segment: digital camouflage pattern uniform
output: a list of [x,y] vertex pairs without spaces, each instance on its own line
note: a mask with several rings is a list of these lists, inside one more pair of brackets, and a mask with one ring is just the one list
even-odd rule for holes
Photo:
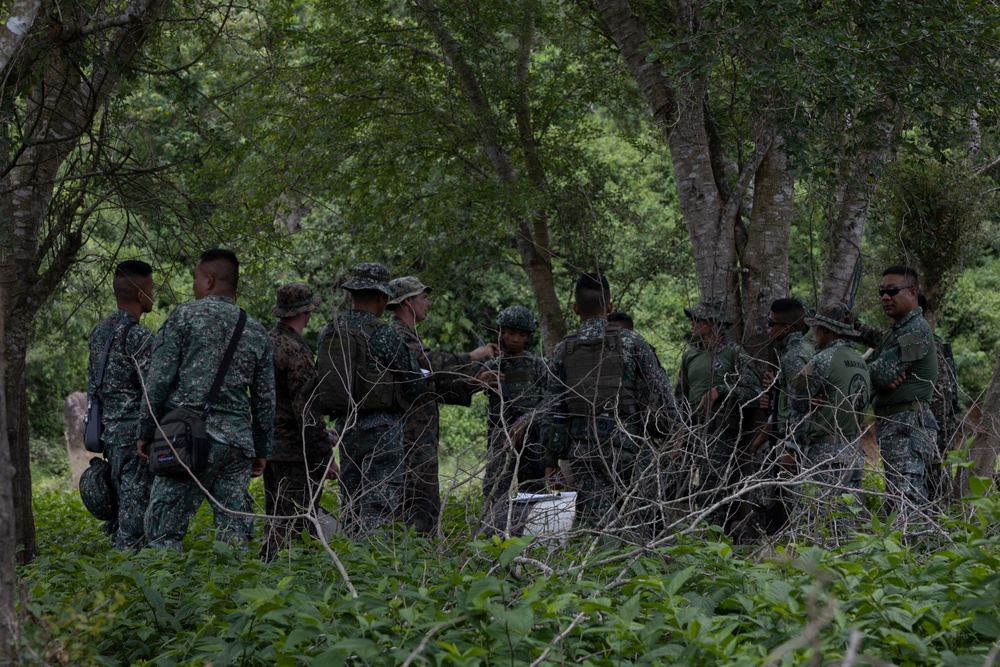
[[[758,405],[762,391],[760,379],[754,368],[752,359],[741,346],[724,338],[707,347],[697,340],[683,353],[676,394],[682,416],[691,425],[685,455],[680,461],[681,476],[685,478],[679,488],[681,498],[692,493],[695,506],[706,507],[714,504],[727,486],[737,481],[742,466],[747,464],[738,445],[755,426],[744,419],[746,409]],[[704,299],[695,309],[685,311],[691,319],[716,321],[726,323],[722,300]],[[710,408],[699,408],[700,403],[713,387],[718,391],[719,399]],[[730,510],[722,507],[709,521],[725,525]]]
[[[361,536],[403,519],[403,488],[405,476],[405,457],[402,426],[404,410],[401,406],[391,410],[359,410],[353,413],[336,415],[341,450],[339,485],[341,493],[342,524],[347,534]],[[368,342],[368,365],[371,370],[388,369],[400,384],[403,395],[411,401],[422,393],[425,385],[418,365],[396,331],[380,321]],[[342,330],[362,328],[379,319],[369,311],[348,310],[337,317],[337,326]],[[318,348],[323,349],[323,339],[328,335],[331,323],[321,333]]]
[[[266,458],[271,454],[275,400],[273,357],[267,331],[249,316],[233,358],[206,424],[210,445],[208,467],[196,477],[219,504],[212,504],[218,540],[244,546],[252,534],[251,517],[230,513],[251,511],[248,489],[253,458]],[[210,295],[198,300],[181,304],[168,317],[155,340],[148,382],[148,395],[153,413],[159,417],[180,406],[201,412],[236,325],[240,310],[232,297]],[[188,476],[156,476],[154,480],[145,519],[146,533],[152,547],[182,549],[182,541],[190,521],[205,498],[195,481]],[[138,439],[150,441],[154,437],[155,423],[149,412],[144,412],[138,426]]]
[[[526,351],[516,357],[507,356],[505,349],[500,356],[485,363],[484,369],[502,373],[504,378],[499,387],[488,390],[488,434],[485,469],[483,479],[484,515],[484,528],[491,533],[504,533],[512,503],[499,501],[509,500],[513,492],[539,493],[545,490],[545,452],[541,442],[540,419],[536,420],[533,415],[543,398],[548,380],[548,366],[543,359]],[[537,320],[529,310],[521,306],[512,306],[500,311],[496,322],[502,336],[503,330],[517,330],[532,333],[537,327]],[[525,423],[519,442],[514,442],[511,433],[520,422]]]
[[412,402],[404,417],[403,438],[406,454],[406,468],[403,509],[405,522],[423,536],[437,533],[441,508],[438,452],[440,427],[438,403],[469,404],[472,388],[468,383],[471,361],[469,354],[456,354],[432,349],[420,340],[419,334],[398,317],[393,317],[389,325],[402,339],[421,369],[428,371],[426,390]]
[[[888,490],[902,496],[918,508],[929,503],[928,477],[939,464],[940,457],[937,451],[937,423],[929,408],[938,378],[937,356],[934,349],[933,335],[920,307],[916,307],[886,332],[868,363],[874,394],[872,404],[877,418],[877,436],[884,465]],[[903,371],[906,377],[895,390],[888,387]],[[903,507],[903,513],[908,515],[910,507]]]
[[[862,422],[871,396],[871,383],[866,363],[848,338],[838,338],[820,350],[792,381],[798,391],[795,409],[806,417],[795,438],[803,456],[800,468],[820,485],[806,489],[806,495],[813,500],[827,503],[844,493],[844,489],[860,490],[864,466],[864,454],[859,440]],[[806,322],[812,326],[821,326],[840,335],[849,336],[855,333],[850,324],[848,309],[839,303],[826,307]],[[819,509],[808,503],[800,508],[805,512],[814,513]]]
[[[577,494],[575,523],[585,527],[602,529],[645,522],[644,509],[639,507],[639,514],[621,502],[628,496],[633,498],[638,486],[649,492],[636,472],[645,473],[651,469],[655,458],[651,439],[670,433],[676,423],[677,414],[668,379],[652,347],[637,333],[608,323],[604,318],[594,317],[583,321],[579,329],[555,346],[550,364],[551,374],[545,394],[545,406],[551,426],[546,445],[548,457],[568,460]],[[609,344],[617,345],[621,360],[620,378],[602,380],[618,386],[618,394],[602,405],[593,405],[591,389],[576,389],[568,383],[567,366],[568,351],[588,341],[602,341],[600,354],[610,359]],[[571,411],[570,402],[586,401],[597,414],[581,414]],[[569,422],[560,428],[559,422],[567,418]],[[634,412],[627,407],[634,403]]]
[[[311,350],[296,330],[279,321],[269,334],[274,357],[276,406],[273,449],[263,476],[266,514],[278,517],[300,514],[318,507],[325,475],[331,456],[332,448],[323,417],[310,411],[306,405],[309,395],[303,395],[303,388],[311,386],[317,374]],[[306,530],[314,532],[313,524],[303,519],[276,519],[268,519],[261,548],[261,559],[271,561],[277,550],[290,539],[296,539]],[[302,283],[289,283],[278,289],[277,304],[272,310],[272,315],[290,318],[319,306],[319,297],[314,297],[310,289]]]
[[801,332],[794,332],[774,346],[778,359],[778,374],[776,380],[778,391],[777,420],[776,429],[778,435],[783,436],[791,433],[795,426],[800,423],[804,415],[796,409],[795,399],[798,391],[793,385],[793,379],[814,356],[817,352],[812,345],[805,341],[805,334]]
[[108,526],[118,549],[137,549],[144,545],[143,517],[147,507],[152,479],[145,461],[138,456],[135,437],[139,416],[146,410],[142,381],[147,374],[152,346],[152,335],[146,327],[136,322],[129,330],[125,341],[123,331],[129,322],[135,322],[134,317],[121,308],[95,326],[89,337],[88,396],[94,396],[100,360],[109,336],[116,336],[110,347],[100,394],[103,408],[103,433],[104,453],[111,467],[112,485],[118,499],[118,516]]
[[[937,448],[940,460],[944,461],[953,445],[953,441],[958,428],[960,408],[957,375],[951,345],[935,333],[933,337],[936,351],[938,367],[938,378],[934,388],[934,395],[930,405],[930,410],[938,424],[937,441]],[[929,473],[928,488],[931,501],[944,497],[949,493],[950,476],[943,466],[939,465]],[[855,326],[859,333],[856,339],[871,348],[878,346],[885,332],[880,327],[856,321]]]

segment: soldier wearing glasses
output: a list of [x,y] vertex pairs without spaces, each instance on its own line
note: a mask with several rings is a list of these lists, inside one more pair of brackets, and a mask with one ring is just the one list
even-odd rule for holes
[[938,425],[930,409],[938,374],[938,364],[932,332],[918,304],[918,276],[915,270],[906,266],[892,266],[884,270],[879,287],[882,309],[892,322],[868,362],[868,366],[874,391],[872,403],[877,419],[877,436],[885,468],[887,489],[907,499],[901,511],[905,516],[928,503],[928,475],[935,467],[938,457],[936,443]]

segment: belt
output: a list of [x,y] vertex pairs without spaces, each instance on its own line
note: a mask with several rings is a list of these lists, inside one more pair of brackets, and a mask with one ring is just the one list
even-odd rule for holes
[[929,408],[929,404],[918,399],[909,402],[899,403],[881,407],[874,410],[875,416],[882,417],[898,414],[903,412],[924,410]]

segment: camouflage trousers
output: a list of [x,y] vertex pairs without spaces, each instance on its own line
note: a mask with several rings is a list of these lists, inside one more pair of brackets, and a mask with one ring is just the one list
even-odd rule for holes
[[904,500],[900,508],[902,515],[909,515],[914,507],[922,508],[929,503],[928,478],[940,461],[940,457],[937,451],[937,424],[931,412],[925,409],[908,411],[877,418],[877,438],[885,470],[886,492]]
[[[679,461],[678,498],[686,498],[695,508],[702,509],[714,506],[736,490],[734,486],[743,475],[749,463],[741,454],[737,446],[742,433],[737,429],[695,429],[688,439],[685,454]],[[710,524],[725,527],[741,511],[742,502],[722,504],[705,517]]]
[[[248,489],[251,474],[252,460],[243,450],[212,441],[210,448],[208,467],[197,475],[197,479],[215,499],[212,505],[218,540],[245,547],[253,531],[252,518],[231,512],[250,512]],[[145,528],[150,547],[183,550],[182,543],[190,521],[206,498],[190,475],[179,476],[155,476],[150,493],[150,501],[145,517]]]
[[531,442],[519,447],[507,439],[505,431],[495,431],[490,433],[490,439],[486,454],[487,460],[483,480],[483,490],[484,506],[483,529],[487,534],[503,534],[507,528],[507,518],[511,513],[511,495],[518,491],[533,493],[543,492],[545,487],[545,453],[539,442]]
[[111,466],[112,483],[118,499],[119,507],[115,531],[113,537],[115,545],[119,550],[139,550],[145,545],[144,516],[148,505],[153,477],[148,468],[148,463],[140,457],[134,442],[118,443],[106,446],[106,455]]
[[859,507],[861,502],[860,493],[864,468],[864,460],[860,442],[835,441],[831,442],[813,442],[803,446],[800,470],[808,481],[798,487],[798,496],[793,511],[793,524],[810,531],[818,529],[838,535],[855,528],[853,515],[843,498],[844,494],[853,494],[853,507]]
[[644,497],[636,481],[636,470],[647,467],[651,459],[651,452],[648,446],[626,434],[618,434],[605,440],[572,440],[568,462],[573,480],[574,489],[577,493],[574,527],[619,530],[625,528],[633,530],[648,523],[646,512],[650,504],[650,499]]
[[417,533],[426,536],[433,535],[437,532],[441,510],[438,444],[437,439],[421,437],[414,441],[405,443],[405,470],[403,492],[403,519],[406,525],[414,527]]
[[272,561],[279,550],[293,540],[297,540],[305,531],[315,536],[315,525],[304,518],[285,518],[311,511],[319,506],[327,465],[330,459],[329,454],[318,454],[307,461],[269,461],[263,475],[265,506],[265,512],[269,517],[266,523],[259,557],[266,562]]
[[366,428],[354,427],[342,436],[339,445],[341,450],[339,485],[341,496],[341,521],[346,533],[354,537],[359,537],[402,519],[403,495],[405,468],[401,421],[391,424],[374,426]]

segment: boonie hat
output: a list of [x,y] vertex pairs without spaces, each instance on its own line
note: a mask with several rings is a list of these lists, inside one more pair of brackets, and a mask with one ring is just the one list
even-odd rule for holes
[[281,318],[288,317],[293,317],[302,313],[316,310],[321,303],[321,298],[314,295],[311,289],[302,282],[291,282],[280,286],[276,292],[276,302],[271,311],[272,316]]
[[351,291],[374,290],[384,293],[391,299],[393,295],[389,285],[390,272],[383,264],[375,262],[366,262],[356,265],[353,269],[353,278],[341,285],[342,289]]
[[399,305],[404,301],[425,291],[429,292],[433,289],[426,286],[415,276],[406,276],[391,280],[389,284],[391,291],[389,306],[395,306]]
[[112,485],[110,464],[103,458],[95,457],[90,460],[90,465],[82,474],[79,487],[81,499],[89,512],[97,519],[107,521],[117,518],[118,512],[118,502],[116,494]]
[[859,332],[854,329],[853,324],[854,320],[852,312],[845,304],[837,302],[828,304],[819,309],[814,315],[805,317],[803,321],[809,326],[820,326],[843,336],[858,336]]
[[511,306],[502,310],[498,315],[496,319],[497,326],[501,328],[514,329],[531,332],[537,328],[538,322],[536,318],[527,307],[520,306]]
[[731,325],[725,310],[723,298],[719,297],[709,297],[701,300],[698,305],[691,309],[685,308],[683,312],[692,320],[702,321],[709,320],[715,321],[724,325]]

